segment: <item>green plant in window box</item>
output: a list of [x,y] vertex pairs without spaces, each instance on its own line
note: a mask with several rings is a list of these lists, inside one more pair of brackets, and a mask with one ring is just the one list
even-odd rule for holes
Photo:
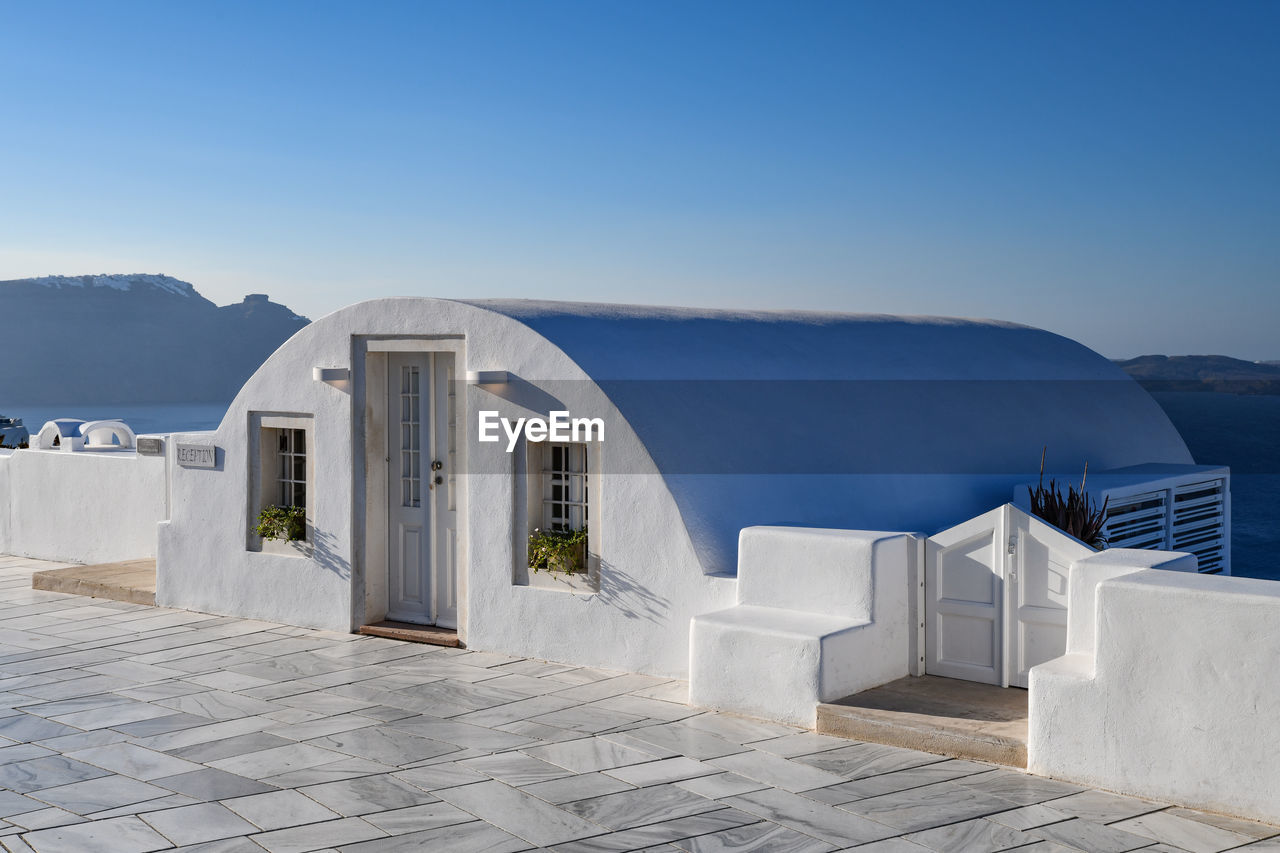
[[528,552],[529,567],[535,572],[542,571],[556,572],[568,574],[581,574],[587,572],[586,557],[586,547],[588,536],[587,527],[579,530],[536,529],[529,535]]
[[294,506],[269,506],[261,511],[258,517],[255,532],[261,537],[269,540],[300,541],[305,539],[305,508]]

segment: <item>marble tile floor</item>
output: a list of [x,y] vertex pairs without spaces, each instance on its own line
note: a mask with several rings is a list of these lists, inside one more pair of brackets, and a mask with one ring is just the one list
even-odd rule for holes
[[239,853],[438,851],[509,853],[550,848],[562,853],[739,851],[909,853],[960,851],[1280,851],[1280,828],[1087,789],[986,764],[837,738],[688,707],[682,682],[374,637],[333,633],[30,589],[31,573],[55,564],[0,556],[0,849],[9,853],[136,853],[169,850]]

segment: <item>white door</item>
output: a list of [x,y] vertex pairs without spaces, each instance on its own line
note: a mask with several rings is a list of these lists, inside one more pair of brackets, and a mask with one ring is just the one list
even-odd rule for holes
[[1067,617],[1067,587],[1070,564],[1095,552],[1091,548],[1036,517],[1010,506],[1009,517],[1009,563],[1007,570],[1010,634],[1010,648],[1007,656],[1008,684],[1028,688],[1029,668],[1064,655],[1066,647]]
[[1030,668],[1066,653],[1067,587],[1070,564],[1095,552],[1089,547],[1021,509],[1007,504],[926,539],[925,593],[926,615],[926,673],[999,685],[1027,687]]
[[1004,511],[1002,507],[942,532],[926,540],[925,604],[926,608],[926,670],[929,674],[994,684],[1003,684],[1003,626],[1004,594],[1000,539]]
[[388,366],[388,535],[388,620],[457,627],[456,576],[456,410],[453,383],[454,357],[452,353],[391,353]]

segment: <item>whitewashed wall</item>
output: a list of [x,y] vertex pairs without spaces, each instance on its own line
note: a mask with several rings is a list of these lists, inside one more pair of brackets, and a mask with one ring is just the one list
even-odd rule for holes
[[750,527],[740,532],[738,606],[695,617],[691,626],[690,701],[695,705],[808,727],[815,726],[818,705],[901,678],[911,671],[912,621],[910,614],[917,539],[906,534],[806,528]]
[[[506,370],[520,380],[504,388],[466,387],[458,422],[469,473],[460,476],[459,634],[470,648],[654,674],[687,675],[689,621],[694,615],[728,606],[734,599],[736,580],[704,573],[668,487],[626,422],[584,372],[559,349],[519,322],[486,309],[443,300],[401,299],[360,303],[309,325],[278,350],[243,387],[217,431],[200,437],[220,448],[217,470],[173,468],[171,521],[160,526],[158,604],[344,631],[380,617],[378,595],[385,596],[385,559],[378,558],[381,529],[367,521],[386,492],[376,484],[367,491],[365,439],[382,398],[365,386],[364,336],[420,338],[431,335],[465,335],[465,358],[457,370]],[[592,520],[592,542],[602,558],[599,593],[583,594],[515,583],[517,561],[524,559],[525,533],[512,518],[524,497],[517,493],[516,456],[505,452],[503,444],[478,443],[475,425],[477,409],[494,409],[509,417],[543,414],[553,400],[576,415],[605,418],[599,520]],[[307,414],[314,417],[312,508],[316,542],[313,554],[290,556],[247,549],[250,412]],[[341,388],[312,379],[313,367],[352,367],[349,387]]]
[[33,558],[82,563],[100,563],[156,556],[157,524],[166,518],[166,458],[141,456],[131,451],[73,453],[27,449],[0,452],[0,552]]
[[1270,581],[1141,569],[1142,558],[1166,561],[1159,568],[1186,568],[1169,562],[1170,554],[1129,551],[1120,561],[1106,551],[1072,568],[1068,655],[1032,669],[1030,691],[1029,771],[1138,796],[1272,822],[1280,822],[1280,766],[1274,752],[1276,720],[1280,718],[1280,681],[1273,676],[1280,655],[1280,584]]
[[[370,338],[449,339],[463,351],[456,371],[509,371],[510,384],[462,389],[458,419],[465,470],[459,477],[459,634],[473,648],[660,675],[687,676],[690,619],[735,603],[734,544],[738,530],[753,523],[918,530],[940,520],[964,518],[987,494],[1008,495],[1010,474],[1019,458],[1033,464],[1046,437],[1062,454],[1113,466],[1148,460],[1191,461],[1184,444],[1148,395],[1104,359],[1079,345],[1039,331],[1000,323],[762,312],[751,314],[523,302],[470,304],[434,299],[388,299],[355,304],[301,329],[248,380],[211,439],[220,449],[217,470],[172,468],[172,519],[160,528],[158,602],[167,605],[344,631],[381,618],[386,610],[385,452],[377,452],[382,410],[379,357],[365,346]],[[512,419],[560,409],[606,421],[591,541],[600,561],[598,593],[570,592],[519,581],[526,539],[518,455],[476,439],[476,411],[491,408]],[[253,551],[246,532],[250,522],[250,424],[254,412],[312,418],[314,469],[308,509],[316,540],[310,554]],[[1114,404],[1099,408],[1097,387],[1083,401],[1064,398],[1063,381],[1033,386],[1020,409],[1029,437],[1019,451],[1004,436],[972,424],[967,414],[997,410],[964,396],[992,379],[1100,382],[1116,392]],[[916,384],[880,380],[933,378],[947,395],[922,434]],[[803,391],[788,404],[762,406],[737,379],[760,378]],[[816,379],[870,381],[880,397],[859,397],[866,387],[837,394]],[[342,387],[312,379],[314,368],[351,369]],[[815,419],[809,410],[835,397],[848,417]],[[865,417],[867,411],[897,412],[898,418]],[[827,474],[834,458],[842,475]]]

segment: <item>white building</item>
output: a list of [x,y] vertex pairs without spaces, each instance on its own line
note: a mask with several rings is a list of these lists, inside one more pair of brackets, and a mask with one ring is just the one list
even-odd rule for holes
[[[386,618],[454,627],[470,648],[687,678],[691,618],[735,605],[738,531],[757,524],[933,533],[1004,503],[1034,473],[1047,444],[1051,469],[1077,475],[1087,461],[1094,470],[1149,463],[1190,465],[1190,453],[1157,404],[1134,382],[1097,353],[1057,335],[1005,322],[787,312],[726,312],[578,304],[390,299],[356,304],[309,325],[285,344],[246,383],[215,433],[172,439],[212,447],[214,467],[171,467],[169,518],[159,528],[158,604],[345,631]],[[531,530],[565,519],[589,530],[589,575],[585,578],[530,572],[525,543]],[[604,439],[573,442],[510,441],[499,426],[481,442],[480,419],[549,417],[554,412],[601,421]],[[252,531],[260,509],[283,502],[306,507],[305,543],[263,542]]]

